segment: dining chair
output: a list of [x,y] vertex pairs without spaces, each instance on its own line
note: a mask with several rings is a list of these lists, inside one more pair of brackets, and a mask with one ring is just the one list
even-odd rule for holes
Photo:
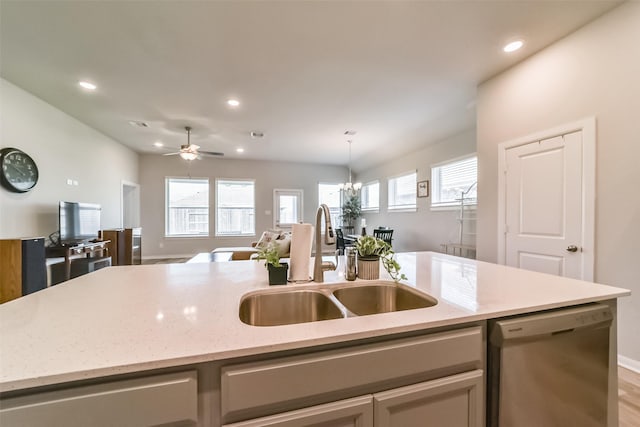
[[336,251],[337,249],[339,255],[343,255],[345,251],[345,247],[346,247],[343,233],[342,229],[338,228],[336,230],[335,228],[336,238]]
[[389,228],[382,229],[378,228],[373,230],[374,237],[381,239],[390,245],[392,245],[392,243],[393,229],[387,229]]

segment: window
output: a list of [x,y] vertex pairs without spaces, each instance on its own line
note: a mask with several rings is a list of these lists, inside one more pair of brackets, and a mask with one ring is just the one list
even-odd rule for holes
[[169,237],[184,236],[208,236],[209,224],[209,184],[208,179],[174,178],[165,178],[166,196],[165,235]]
[[388,179],[388,210],[416,210],[416,187],[417,183],[416,176],[416,171]]
[[379,181],[375,181],[366,184],[362,186],[361,193],[361,211],[379,211]]
[[240,236],[255,235],[255,203],[254,190],[255,184],[253,180],[216,180],[216,207],[217,211],[216,220],[216,236]]
[[303,190],[274,189],[274,227],[278,229],[283,228],[291,228],[293,224],[301,222],[303,213],[302,205],[303,197]]
[[[342,223],[341,216],[342,212],[341,201],[341,191],[338,184],[319,183],[318,190],[319,188],[319,204],[325,204],[329,207],[332,227],[337,229]],[[322,223],[322,230],[324,233],[324,220]]]
[[449,162],[432,167],[431,178],[432,176],[432,190],[431,207],[437,207],[458,206],[463,192],[465,199],[469,199],[470,204],[475,204],[477,199],[477,186],[475,185],[477,181],[477,156],[473,156]]

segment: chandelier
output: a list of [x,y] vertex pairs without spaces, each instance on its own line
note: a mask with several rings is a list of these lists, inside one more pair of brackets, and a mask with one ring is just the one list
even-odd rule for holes
[[348,182],[339,184],[340,190],[345,192],[345,194],[351,197],[357,195],[358,190],[362,187],[362,184],[358,182],[356,183],[352,183],[351,162],[351,147],[352,141],[348,139],[349,147],[349,161],[348,165],[349,171],[349,178]]

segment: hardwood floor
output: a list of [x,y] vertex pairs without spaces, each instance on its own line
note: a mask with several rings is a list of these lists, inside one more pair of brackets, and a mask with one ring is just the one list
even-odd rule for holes
[[640,374],[619,366],[618,368],[619,384],[619,427],[636,427],[640,426]]

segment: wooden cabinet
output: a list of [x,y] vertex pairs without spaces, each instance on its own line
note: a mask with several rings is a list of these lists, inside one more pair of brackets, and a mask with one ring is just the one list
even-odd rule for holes
[[13,239],[6,239],[0,240],[0,303],[6,302],[27,294],[46,288],[47,283],[44,238],[40,237],[37,238]]
[[45,392],[3,400],[0,415],[3,425],[10,426],[63,426],[67,427],[104,426],[144,426],[166,424],[186,426],[196,425],[198,413],[197,408],[197,371],[188,371],[179,373],[165,374],[127,380],[123,380]]
[[127,228],[123,229],[112,229],[99,231],[101,240],[109,240],[108,248],[112,259],[112,265],[137,265],[141,264],[141,228]]
[[124,265],[140,265],[142,260],[141,247],[141,235],[142,231],[141,228],[124,228],[125,248],[125,254]]

